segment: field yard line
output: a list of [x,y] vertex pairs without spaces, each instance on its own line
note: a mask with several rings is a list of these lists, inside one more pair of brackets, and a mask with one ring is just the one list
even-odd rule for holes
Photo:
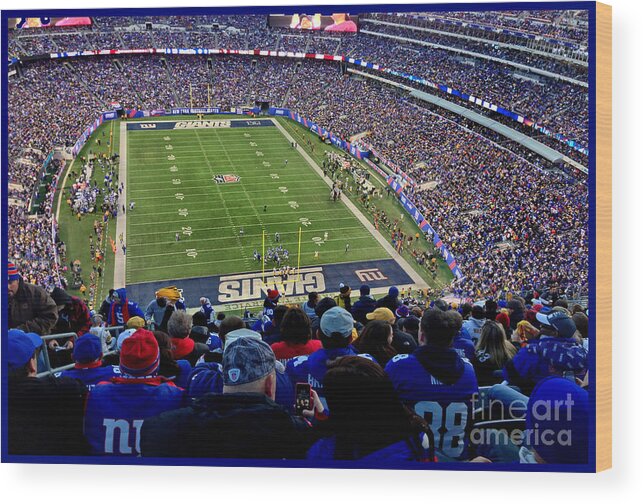
[[[206,220],[210,220],[211,221],[219,219],[224,219],[227,217],[217,217],[213,216],[211,217],[197,217],[189,220],[190,222]],[[320,213],[322,214],[326,214],[329,212],[324,208],[318,209],[306,210],[306,213],[313,215]],[[292,212],[271,212],[270,216],[272,217],[282,215],[292,215]],[[151,224],[148,222],[134,222],[129,225],[134,226],[148,226]],[[185,222],[185,219],[180,220],[164,221],[167,224],[176,224],[180,222]],[[161,212],[163,213],[158,213],[140,214],[143,215],[163,215],[164,213],[171,214],[175,212]],[[343,219],[346,217],[338,217],[330,219],[322,219],[325,220],[334,220]],[[247,217],[247,214],[240,214],[239,217]],[[285,202],[284,204],[279,206],[286,206]]]
[[[199,266],[207,264],[215,264],[238,261],[238,258],[232,258],[230,259],[223,259],[207,261],[198,261],[193,264]],[[130,268],[131,272],[140,271],[144,271],[156,269],[168,269],[168,265],[151,266],[147,265],[142,268]],[[377,246],[366,247],[359,250],[381,250],[381,247]],[[257,264],[257,268],[247,270],[246,272],[252,272],[262,268],[260,264],[253,261],[252,263]],[[229,273],[225,275],[241,274],[245,272],[239,272],[237,273]],[[154,254],[153,256],[162,256],[167,254]],[[313,267],[312,264],[308,266],[302,266],[302,268]],[[181,280],[188,278],[195,278],[193,277],[182,277]],[[148,281],[142,281],[136,283],[143,283]],[[184,266],[185,264],[176,266],[179,267]],[[331,263],[334,264],[344,264],[342,263]],[[359,261],[351,261],[354,262],[361,262]],[[174,276],[176,280],[176,273]],[[352,263],[350,261],[346,263]],[[266,266],[266,272],[268,269]],[[150,256],[144,256],[147,257],[152,257]],[[195,277],[200,278],[201,276]]]
[[[232,230],[239,247],[243,253],[244,262],[249,268],[250,263],[246,253],[245,252],[243,245],[235,226],[229,209],[226,204],[225,199],[223,198],[219,184],[215,184],[219,198],[220,198],[227,216]],[[195,129],[194,131],[201,150],[205,159],[207,165],[210,172],[213,177],[216,175],[212,168],[212,165],[209,159],[201,141],[200,137],[198,133],[198,129]]]
[[[127,122],[121,122],[120,127],[119,162],[119,182],[124,182],[124,188],[122,193],[118,200],[117,206],[118,210],[116,222],[116,240],[121,233],[126,236],[126,213],[121,211],[123,205],[126,205],[128,185],[127,176]],[[126,287],[126,257],[118,247],[118,242],[117,245],[114,267],[114,278],[113,287],[114,289]],[[106,243],[106,254],[111,252]]]
[[[416,287],[426,288],[428,286],[424,280],[411,266],[404,258],[400,256],[382,235],[376,230],[372,224],[357,208],[347,197],[343,197],[342,201],[387,252],[411,278],[415,283]],[[297,150],[331,189],[332,187],[331,181],[326,179],[321,168],[315,162],[301,146],[297,143]],[[276,126],[290,142],[296,142],[293,138],[279,122],[275,118],[271,119]]]
[[[220,240],[229,241],[229,237],[214,237],[210,238],[201,238],[195,241],[199,242],[203,242]],[[333,232],[335,233],[339,231],[352,230],[363,230],[362,226],[352,226],[354,227],[332,228]],[[234,247],[221,247],[202,249],[203,252],[221,250],[234,250],[238,248],[233,246]],[[160,246],[174,243],[173,239],[172,241],[155,242],[154,246]],[[149,247],[148,244],[140,243],[142,244],[130,244],[133,250],[137,247]],[[288,232],[280,233],[280,236],[298,235],[297,231],[293,232]],[[344,241],[338,238],[330,238],[324,242],[326,243]],[[262,236],[258,234],[251,234],[247,235],[243,235],[249,238],[258,238]],[[159,255],[170,255],[178,253],[176,252],[172,252],[161,254]],[[363,250],[359,247],[355,247],[354,250]],[[148,256],[137,255],[137,257],[146,257]],[[136,237],[143,236],[142,234],[137,234]],[[343,249],[340,246],[337,250]],[[363,234],[367,235],[367,231]]]
[[[350,229],[362,229],[362,225],[355,225],[357,226],[339,227],[333,227],[332,230],[334,231],[338,231]],[[338,220],[338,218],[331,219],[319,219],[315,220],[315,223],[334,222],[335,224]],[[199,232],[203,231],[220,230],[221,226],[215,227],[207,227],[198,229]],[[158,235],[158,232],[151,232],[147,233],[136,233],[136,237],[154,235]],[[279,234],[282,236],[287,236],[290,234],[298,234],[298,231],[294,231],[290,232],[285,232]],[[248,237],[259,237],[262,235],[252,233],[248,233],[243,236]],[[224,239],[229,240],[229,237],[220,237],[216,239]],[[353,220],[353,217],[345,217],[342,219],[348,219]],[[205,240],[213,239],[214,238],[209,238]],[[179,222],[184,222],[182,221],[176,221]]]

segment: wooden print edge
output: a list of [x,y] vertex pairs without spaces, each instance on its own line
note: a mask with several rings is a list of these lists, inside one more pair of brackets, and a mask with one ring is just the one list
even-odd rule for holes
[[612,114],[612,6],[596,2],[596,8],[596,146],[596,242],[596,307],[593,315],[596,319],[596,337],[594,342],[596,352],[596,367],[595,371],[596,395],[596,472],[612,468],[612,273]]

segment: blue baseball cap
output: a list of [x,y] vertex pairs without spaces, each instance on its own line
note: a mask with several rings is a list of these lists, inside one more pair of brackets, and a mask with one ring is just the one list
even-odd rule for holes
[[552,376],[544,379],[536,385],[530,397],[527,408],[525,442],[532,449],[547,463],[582,464],[587,463],[588,457],[589,423],[589,406],[588,393],[571,380],[557,376]]
[[11,329],[8,333],[8,359],[7,359],[9,370],[16,370],[25,366],[33,356],[35,351],[42,346],[43,342],[40,336],[34,333],[25,333],[24,331],[16,329]]
[[72,355],[75,362],[82,363],[86,363],[93,362],[100,358],[102,354],[102,345],[100,339],[95,335],[91,333],[87,333],[76,340]]
[[343,308],[336,306],[326,311],[322,316],[320,322],[320,328],[324,335],[330,336],[334,333],[338,333],[345,337],[351,336],[354,325],[354,320],[351,314]]
[[576,331],[576,325],[569,315],[561,311],[555,311],[553,310],[547,313],[542,313],[542,310],[536,314],[536,320],[542,324],[549,326],[556,330],[561,337],[568,338],[572,338]]

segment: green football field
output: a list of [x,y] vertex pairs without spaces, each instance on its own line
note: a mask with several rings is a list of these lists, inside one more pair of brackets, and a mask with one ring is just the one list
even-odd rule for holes
[[[133,211],[127,211],[126,254],[127,284],[262,270],[261,264],[253,259],[253,251],[261,253],[263,236],[266,248],[275,246],[275,233],[279,233],[281,245],[290,252],[289,266],[298,266],[298,236],[301,227],[300,266],[389,258],[387,253],[344,204],[330,200],[330,188],[288,141],[275,126],[270,127],[155,130],[131,130],[127,132],[127,199],[136,203]],[[227,180],[217,184],[214,178],[227,175],[240,177],[238,181]],[[266,265],[266,271],[273,271],[271,263]]]

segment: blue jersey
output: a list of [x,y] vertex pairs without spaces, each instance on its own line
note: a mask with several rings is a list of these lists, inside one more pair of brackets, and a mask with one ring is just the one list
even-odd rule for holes
[[92,453],[98,455],[123,455],[136,456],[140,454],[140,432],[145,419],[167,411],[183,407],[186,403],[185,391],[175,385],[160,378],[138,379],[115,378],[110,382],[99,383],[89,394],[85,414],[85,435],[90,445]]
[[461,330],[459,334],[454,338],[452,346],[461,357],[462,358],[467,360],[473,364],[475,357],[475,347],[472,341],[466,337],[464,332]]
[[209,337],[206,341],[207,346],[208,346],[211,352],[218,349],[222,349],[223,345],[221,339],[216,334],[212,333],[210,333]]
[[[428,440],[426,434],[422,433],[415,437],[400,441],[366,455],[355,454],[354,460],[358,460],[371,463],[394,463],[417,462],[429,462],[433,461],[433,454]],[[333,436],[320,439],[307,451],[307,460],[335,460],[335,456],[336,438]]]
[[309,355],[296,357],[288,362],[286,366],[286,372],[290,378],[293,384],[300,383],[308,383],[317,392],[326,408],[326,403],[323,396],[323,380],[327,370],[327,362],[345,356],[353,356],[357,355],[375,361],[369,354],[358,354],[356,350],[351,346],[344,348],[328,350],[322,348]]
[[88,390],[92,390],[97,383],[111,380],[111,378],[122,375],[118,366],[106,366],[104,367],[71,368],[55,374],[56,377],[66,377],[80,380],[87,388]]
[[215,319],[215,311],[211,304],[209,302],[202,305],[201,306],[200,310],[206,317],[207,323],[209,324],[214,323]]
[[436,450],[453,459],[466,458],[466,450],[472,418],[474,395],[479,391],[473,366],[469,362],[462,359],[454,349],[437,349],[421,346],[412,354],[401,354],[394,356],[385,368],[401,400],[426,420],[433,435]]

